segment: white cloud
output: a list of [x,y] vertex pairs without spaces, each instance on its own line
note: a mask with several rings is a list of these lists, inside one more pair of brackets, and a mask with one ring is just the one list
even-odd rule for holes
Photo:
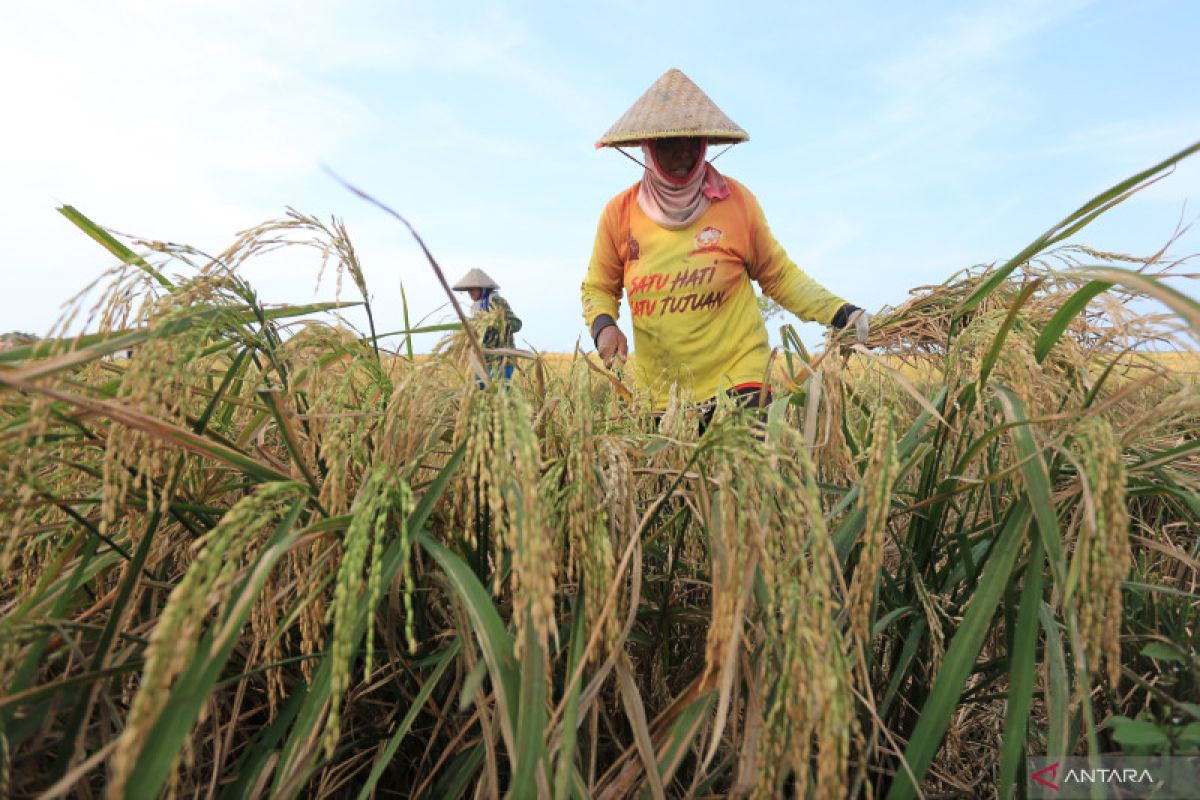
[[815,236],[811,235],[802,240],[802,244],[788,253],[803,268],[807,265],[823,265],[829,263],[833,257],[851,243],[859,240],[862,233],[861,224],[844,215],[823,215],[806,221],[805,230],[810,232],[815,231]]
[[881,148],[882,155],[893,156],[897,148],[922,142],[932,150],[946,150],[949,143],[959,142],[982,131],[1012,124],[1025,117],[1034,88],[1015,79],[1016,66],[1029,51],[1028,42],[1043,31],[1062,22],[1094,0],[1046,3],[1035,0],[1016,0],[957,13],[938,22],[925,36],[880,60],[871,70],[879,87],[880,110],[872,128],[887,131],[888,144]]
[[[1112,121],[1086,125],[1071,131],[1059,141],[1041,150],[1039,154],[1049,158],[1086,159],[1097,165],[1095,171],[1110,176],[1112,183],[1142,171],[1169,157],[1200,140],[1200,116]],[[1200,160],[1194,155],[1177,165],[1167,177],[1136,195],[1134,201],[1178,204],[1200,201]]]
[[[0,130],[0,173],[6,178],[0,204],[8,273],[28,263],[41,267],[12,277],[0,303],[0,328],[47,329],[58,302],[110,264],[110,258],[52,210],[59,203],[72,204],[99,223],[148,238],[186,242],[211,252],[223,249],[239,230],[282,213],[284,204],[308,205],[323,213],[357,205],[320,171],[320,163],[340,164],[367,146],[413,155],[397,162],[401,171],[425,170],[402,191],[435,207],[450,200],[429,168],[429,154],[452,150],[475,159],[532,159],[532,145],[479,130],[452,97],[413,99],[413,81],[473,76],[510,85],[513,97],[534,98],[552,114],[579,119],[589,107],[566,80],[527,62],[530,37],[522,24],[500,5],[451,10],[297,0],[177,2],[46,3],[19,0],[7,5],[0,44],[0,107],[18,110]],[[414,105],[403,114],[423,124],[395,131],[347,75],[366,74],[377,88],[382,73],[395,80],[394,103]],[[387,259],[391,234],[366,226],[359,249]],[[390,193],[398,180],[394,174],[364,175],[355,169],[366,188]],[[275,270],[263,267],[264,297],[293,290]],[[483,212],[467,197],[455,212],[468,219]],[[446,162],[472,171],[471,160]]]
[[967,71],[1005,57],[1023,40],[1075,13],[1090,4],[1094,0],[1073,0],[1069,2],[1047,3],[1036,0],[1018,0],[1011,2],[990,5],[972,12],[953,15],[938,29],[934,30],[895,56],[889,58],[877,68],[878,76],[901,96],[921,91],[922,87],[950,81]]
[[23,294],[6,293],[0,309],[0,330],[12,327],[44,331],[52,321],[54,304],[28,302],[32,293],[63,299],[109,264],[109,257],[52,211],[58,202],[74,205],[100,223],[152,238],[182,240],[213,251],[223,248],[238,230],[283,211],[272,203],[259,204],[236,186],[264,187],[275,181],[315,178],[321,157],[342,148],[376,124],[370,109],[319,76],[304,72],[267,48],[257,50],[213,34],[212,23],[194,24],[194,7],[176,3],[55,4],[17,3],[8,11],[0,54],[0,106],[20,111],[0,131],[0,173],[6,177],[0,204],[10,270],[22,264],[52,265],[53,275],[24,275]]
[[[0,105],[8,114],[0,133],[0,235],[6,243],[0,329],[45,330],[59,301],[94,277],[111,259],[52,210],[56,202],[72,203],[101,223],[137,234],[220,251],[240,229],[281,214],[285,205],[345,217],[366,269],[381,328],[400,328],[399,283],[403,280],[415,317],[443,303],[442,291],[404,230],[335,186],[318,168],[324,162],[413,218],[451,274],[474,264],[498,272],[532,342],[565,349],[582,329],[576,300],[602,199],[637,177],[621,157],[592,155],[588,143],[656,76],[661,55],[632,54],[626,71],[649,70],[635,81],[616,67],[598,76],[609,38],[560,27],[570,14],[550,19],[488,0],[451,6],[309,0],[109,2],[7,0],[0,35]],[[784,245],[820,278],[889,300],[884,288],[941,278],[983,249],[1008,249],[1002,224],[1018,226],[1021,245],[1053,220],[1020,221],[1023,204],[1042,186],[1003,181],[1004,160],[1053,158],[1038,107],[1042,89],[1024,70],[1041,59],[1050,28],[1065,25],[1084,3],[977,5],[940,20],[928,11],[895,10],[898,30],[864,73],[848,67],[829,79],[856,113],[811,125],[804,136],[777,137],[775,150],[734,155],[763,176],[753,182]],[[1063,156],[1082,156],[1084,181],[1146,167],[1145,148],[1165,156],[1195,127],[1195,116],[1168,118],[1159,125],[1140,122],[1093,124],[1059,140]],[[315,263],[289,260],[249,266],[248,276],[268,301],[311,301]],[[1200,159],[1138,199],[1195,197]],[[837,55],[857,51],[860,17],[821,13],[848,41],[830,49]],[[801,181],[777,167],[791,145],[806,168]],[[730,80],[752,84],[744,65],[730,68]],[[799,71],[791,62],[771,65],[781,75]],[[1008,129],[1029,134],[1025,140],[991,134]]]

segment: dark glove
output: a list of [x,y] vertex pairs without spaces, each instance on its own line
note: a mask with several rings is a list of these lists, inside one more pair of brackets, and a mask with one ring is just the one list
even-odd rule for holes
[[838,309],[830,323],[832,327],[841,330],[850,325],[854,325],[857,342],[864,344],[868,341],[869,334],[869,325],[870,315],[859,307],[846,303]]

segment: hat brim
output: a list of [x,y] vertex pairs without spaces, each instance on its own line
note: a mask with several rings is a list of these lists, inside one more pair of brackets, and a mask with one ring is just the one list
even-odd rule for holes
[[732,145],[749,141],[749,135],[737,136],[731,135],[727,132],[711,133],[686,131],[684,132],[659,132],[640,134],[625,134],[618,136],[605,137],[596,143],[596,148],[607,147],[616,147],[638,145],[645,141],[653,139],[684,138],[704,138],[709,145]]
[[472,288],[485,289],[498,289],[499,287],[491,277],[478,268],[473,268],[456,283],[451,288],[456,291],[465,291]]
[[711,144],[732,144],[748,140],[748,133],[729,118],[698,86],[679,70],[670,68],[598,140],[597,147],[629,145],[650,139],[692,137],[706,138]]

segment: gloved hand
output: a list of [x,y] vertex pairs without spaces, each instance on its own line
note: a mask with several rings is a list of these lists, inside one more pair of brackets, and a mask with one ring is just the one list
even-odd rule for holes
[[868,339],[870,330],[869,327],[870,315],[861,308],[852,313],[847,324],[854,326],[856,335],[857,342],[865,345]]
[[832,327],[841,330],[850,326],[854,327],[857,342],[863,345],[867,342],[870,330],[869,325],[870,315],[862,309],[847,303],[840,307],[830,323]]

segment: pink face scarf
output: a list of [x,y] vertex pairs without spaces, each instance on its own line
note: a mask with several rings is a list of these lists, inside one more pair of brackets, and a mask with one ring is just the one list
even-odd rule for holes
[[725,199],[730,193],[726,180],[704,159],[708,143],[703,140],[696,164],[689,175],[681,179],[672,178],[662,170],[657,159],[657,140],[648,140],[641,145],[646,161],[646,167],[638,195],[639,206],[653,221],[662,227],[672,230],[686,228],[702,216],[713,202]]

